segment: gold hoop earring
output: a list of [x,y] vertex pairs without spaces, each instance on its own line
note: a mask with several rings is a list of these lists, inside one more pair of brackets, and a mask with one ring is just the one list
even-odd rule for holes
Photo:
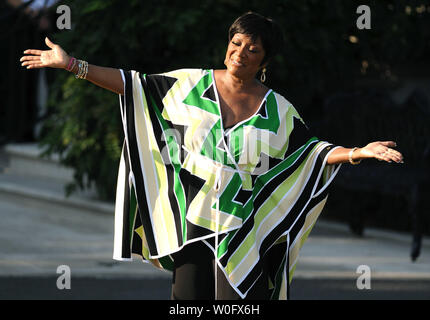
[[265,66],[262,70],[261,77],[260,75],[260,80],[263,84],[266,80],[266,70]]

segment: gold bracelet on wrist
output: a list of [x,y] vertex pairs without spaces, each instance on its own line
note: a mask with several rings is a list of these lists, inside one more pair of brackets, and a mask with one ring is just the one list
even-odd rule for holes
[[81,60],[77,60],[78,66],[78,70],[75,76],[76,79],[79,79],[82,72],[83,61]]
[[86,79],[86,77],[88,73],[88,62],[82,60],[78,60],[78,71],[76,75],[75,74],[76,79]]
[[349,155],[349,160],[350,164],[354,165],[358,165],[361,161],[362,160],[354,161],[353,162],[352,156],[354,151],[358,149],[359,148],[355,147],[354,148],[350,150]]

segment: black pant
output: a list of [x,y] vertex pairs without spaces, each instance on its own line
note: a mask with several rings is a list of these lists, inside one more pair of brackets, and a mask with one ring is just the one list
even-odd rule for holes
[[[174,300],[215,300],[215,292],[214,269],[215,263],[214,254],[206,244],[201,241],[198,241],[187,245],[177,253],[173,254],[174,264],[172,292],[171,298]],[[264,270],[262,274],[254,285],[247,294],[244,300],[265,300],[269,299],[268,279],[267,272]],[[217,299],[226,300],[238,300],[242,298],[237,293],[230,285],[224,274],[218,267],[217,274]]]

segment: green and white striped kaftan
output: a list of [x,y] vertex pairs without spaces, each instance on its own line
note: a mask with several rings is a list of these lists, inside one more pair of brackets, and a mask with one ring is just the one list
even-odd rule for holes
[[243,298],[262,272],[262,258],[270,260],[269,281],[273,299],[286,299],[300,249],[327,201],[327,187],[341,166],[326,166],[327,157],[335,148],[332,144],[320,141],[311,135],[295,108],[280,94],[269,90],[254,115],[228,129],[223,126],[220,105],[213,70],[182,69],[162,74],[147,75],[134,71],[121,71],[125,86],[125,92],[120,101],[125,138],[119,169],[115,214],[114,260],[130,260],[135,253],[159,268],[172,271],[173,263],[171,254],[193,241],[210,240],[216,250],[216,261],[234,289]]

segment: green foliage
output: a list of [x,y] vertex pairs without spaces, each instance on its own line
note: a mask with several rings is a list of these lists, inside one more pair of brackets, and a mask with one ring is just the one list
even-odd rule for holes
[[[132,0],[127,2],[118,0],[68,0],[61,3],[70,6],[72,15],[72,30],[58,31],[54,38],[69,54],[97,65],[139,70],[144,73],[158,73],[181,68],[222,68],[227,41],[227,32],[230,25],[240,14],[252,10],[274,18],[285,30],[286,42],[284,52],[273,60],[268,69],[268,85],[287,97],[292,103],[299,107],[304,119],[317,119],[323,111],[313,102],[336,91],[351,88],[357,79],[376,78],[412,58],[416,61],[423,60],[430,50],[428,41],[430,28],[428,6],[421,14],[415,9],[422,4],[418,1],[367,1],[372,10],[372,30],[360,30],[356,29],[356,7],[362,3],[351,1],[320,1],[312,0],[300,1],[214,0],[202,1]],[[77,80],[67,72],[56,70],[55,80],[52,84],[49,104],[50,116],[45,123],[42,144],[47,147],[47,153],[60,152],[63,163],[76,169],[76,183],[68,188],[70,192],[77,187],[86,187],[84,181],[95,183],[102,199],[113,199],[119,154],[123,136],[120,120],[117,96],[82,80]],[[413,8],[409,14],[405,14],[406,6]],[[358,42],[351,42],[351,36],[355,36]],[[368,65],[363,70],[363,60]]]

